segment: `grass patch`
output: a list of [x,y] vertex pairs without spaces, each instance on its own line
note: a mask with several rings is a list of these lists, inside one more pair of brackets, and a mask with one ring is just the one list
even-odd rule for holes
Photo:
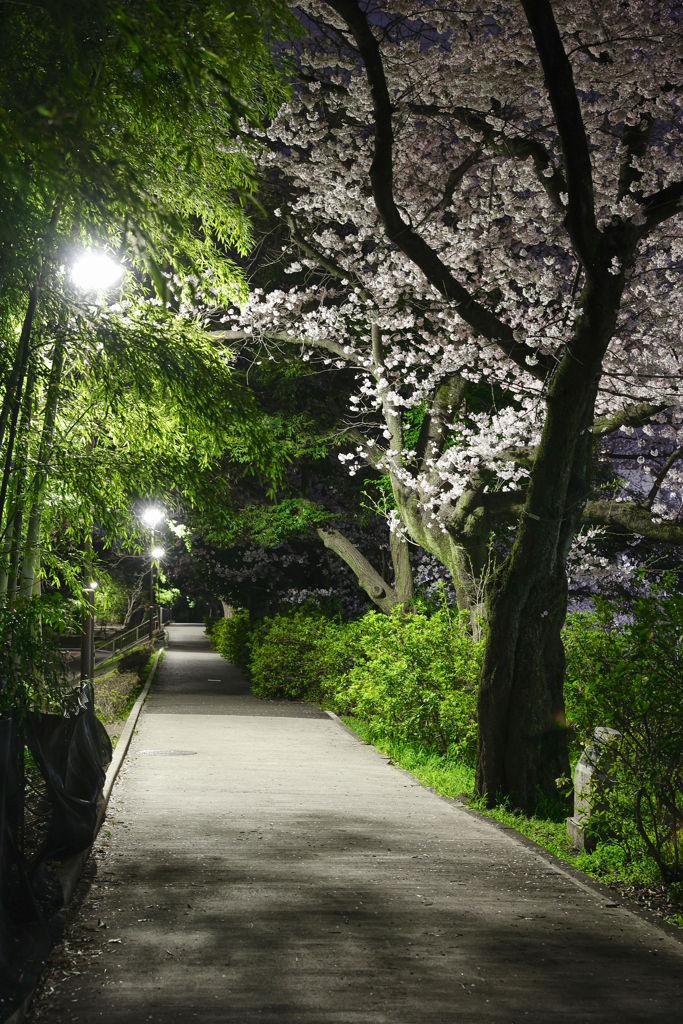
[[630,900],[656,913],[671,924],[683,927],[683,883],[665,886],[662,882],[654,862],[645,855],[629,859],[624,849],[612,843],[602,843],[590,854],[573,850],[566,829],[567,808],[561,803],[542,799],[532,815],[516,811],[503,804],[493,808],[486,808],[483,803],[472,798],[475,772],[464,764],[416,743],[402,742],[380,734],[361,719],[344,716],[342,720],[361,738],[389,756],[396,765],[410,772],[424,785],[447,797],[468,797],[467,804],[482,814],[509,826],[566,862],[611,887]]
[[[119,720],[123,720],[127,718],[133,706],[140,695],[144,686],[155,659],[157,652],[151,645],[146,645],[140,651],[147,656],[139,658],[138,679],[138,684],[130,693],[122,706],[118,716]],[[164,656],[165,648],[163,648],[160,655],[157,664],[157,673]],[[137,652],[131,652],[132,655]]]
[[[144,644],[127,652],[117,658],[116,668],[110,672],[95,677],[95,710],[103,724],[111,726],[115,723],[125,721],[139,696],[150,671],[157,652],[150,644]],[[159,662],[164,658],[162,652]]]
[[364,740],[391,757],[395,764],[409,771],[424,785],[433,787],[440,794],[451,797],[456,797],[472,790],[474,783],[474,771],[462,763],[436,752],[432,751],[417,743],[397,741],[385,735],[378,735],[368,724],[357,718],[344,716],[342,720]]

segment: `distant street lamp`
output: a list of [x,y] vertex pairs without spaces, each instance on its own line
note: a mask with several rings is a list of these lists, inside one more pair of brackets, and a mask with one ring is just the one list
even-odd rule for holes
[[70,276],[75,286],[85,292],[100,292],[108,290],[120,282],[125,272],[124,268],[104,253],[94,250],[82,254],[75,262],[71,268]]
[[94,677],[95,662],[94,641],[94,603],[95,591],[98,586],[97,581],[89,581],[83,588],[87,607],[82,616],[81,659],[81,682],[91,682]]
[[[151,551],[149,603],[149,639],[152,643],[154,635],[154,613],[155,609],[154,590],[154,567],[155,561],[164,556],[164,549],[156,546],[152,546]],[[154,528],[165,519],[165,512],[161,509],[154,506],[150,506],[142,512],[141,517],[142,522],[151,529],[152,545],[154,541]]]

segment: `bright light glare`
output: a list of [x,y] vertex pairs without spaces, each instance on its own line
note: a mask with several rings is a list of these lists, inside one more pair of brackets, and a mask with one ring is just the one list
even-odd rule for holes
[[165,518],[165,514],[163,510],[155,507],[151,507],[144,510],[141,516],[143,523],[148,526],[153,528]]
[[154,559],[159,559],[163,556],[165,552],[164,548],[160,547],[155,547],[151,549],[151,554]]
[[124,273],[124,268],[103,253],[95,251],[90,251],[83,254],[74,264],[71,270],[71,276],[76,287],[87,292],[100,292],[111,288],[120,281]]
[[96,581],[92,581],[87,584],[87,588],[91,590],[96,590],[98,586],[98,582]]

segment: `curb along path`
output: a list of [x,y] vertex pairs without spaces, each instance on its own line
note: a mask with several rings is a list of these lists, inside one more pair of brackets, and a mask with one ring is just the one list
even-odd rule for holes
[[71,925],[69,944],[82,960],[82,968],[36,1002],[30,1021],[130,1024],[146,1021],[304,1024],[473,1024],[480,1021],[522,1022],[680,1022],[683,991],[683,947],[675,939],[552,866],[503,831],[434,795],[325,713],[305,705],[256,701],[238,671],[211,651],[200,627],[170,627],[170,644],[110,802],[109,837],[101,835],[98,871]]

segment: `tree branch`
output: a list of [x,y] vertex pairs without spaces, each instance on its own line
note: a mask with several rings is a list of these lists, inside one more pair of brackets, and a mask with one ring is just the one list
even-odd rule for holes
[[655,405],[647,403],[641,403],[636,405],[627,407],[612,416],[599,418],[594,421],[593,430],[594,437],[604,437],[614,432],[622,426],[631,426],[636,427],[641,426],[650,421],[652,417],[667,409],[666,405]]
[[[392,119],[393,111],[383,67],[379,45],[357,0],[326,0],[327,4],[346,22],[356,41],[364,63],[372,97],[375,128],[375,144],[370,176],[374,201],[387,235],[422,272],[436,290],[455,305],[459,316],[484,338],[497,344],[508,357],[529,373],[543,381],[555,367],[554,361],[540,356],[537,351],[515,339],[511,327],[478,302],[456,278],[428,243],[403,220],[393,196],[393,138]],[[538,361],[534,366],[526,362],[527,355]]]
[[330,258],[326,256],[318,250],[302,235],[294,219],[290,214],[285,214],[285,220],[289,228],[292,240],[300,249],[317,262],[319,266],[338,279],[352,281],[359,290],[362,300],[369,302],[374,302],[372,295],[367,291],[361,279],[357,278],[353,271],[347,271]]
[[[451,117],[480,133],[488,147],[503,156],[523,160],[532,159],[538,179],[556,209],[564,214],[566,209],[560,197],[560,193],[567,193],[567,185],[563,175],[553,164],[550,153],[542,143],[536,140],[521,138],[510,138],[500,135],[480,112],[461,107],[442,109],[432,105],[411,104],[410,110],[418,114],[437,114]],[[552,175],[547,178],[544,172],[549,168],[553,169]]]
[[586,525],[598,525],[618,527],[629,533],[641,535],[649,540],[669,543],[678,545],[683,544],[683,530],[678,523],[664,520],[658,523],[653,522],[651,512],[643,506],[630,503],[619,503],[604,501],[588,501],[583,511],[582,522]]
[[641,204],[645,211],[646,222],[641,231],[641,235],[645,235],[667,219],[683,212],[683,180],[672,184],[661,190],[642,199]]
[[553,111],[562,150],[569,199],[565,223],[577,253],[586,269],[592,267],[600,237],[595,218],[592,168],[588,143],[570,62],[565,51],[549,0],[520,0],[532,32],[544,74],[545,84]]
[[457,187],[469,170],[479,162],[482,152],[481,147],[478,147],[455,168],[450,172],[439,207],[444,208],[450,205],[454,194]]
[[348,362],[353,362],[349,353],[344,350],[344,346],[330,339],[318,338],[314,341],[284,333],[255,333],[243,331],[228,331],[219,330],[210,332],[211,337],[224,341],[253,341],[262,339],[267,342],[274,342],[290,344],[309,344],[313,347],[322,348]]
[[392,404],[388,395],[388,388],[381,384],[385,370],[382,337],[382,331],[374,322],[371,326],[372,352],[374,369],[374,375],[377,381],[384,419],[391,436],[392,448],[400,453],[403,449],[403,427],[401,415]]
[[674,450],[666,460],[656,477],[653,485],[644,503],[644,507],[649,510],[651,509],[658,492],[669,471],[672,467],[683,455],[683,445]]
[[641,124],[637,126],[626,125],[624,132],[624,143],[626,147],[626,152],[620,169],[617,195],[618,201],[630,195],[638,202],[642,201],[642,189],[632,190],[632,186],[641,180],[642,172],[632,165],[632,157],[640,158],[646,155],[653,123],[652,115],[641,115]]
[[356,442],[359,446],[363,448],[363,456],[372,467],[377,469],[386,453],[384,449],[378,445],[369,446],[367,440],[358,428],[353,427],[347,430],[346,435],[350,440]]
[[447,436],[447,426],[452,420],[454,414],[461,406],[468,383],[456,374],[446,380],[437,388],[429,411],[425,416],[421,426],[416,447],[416,466],[419,473],[427,460],[437,460],[442,453]]
[[388,613],[400,603],[398,594],[380,575],[355,545],[336,529],[326,529],[320,528],[316,531],[326,547],[336,553],[352,570],[356,576],[360,585],[366,592],[370,598],[383,612]]

